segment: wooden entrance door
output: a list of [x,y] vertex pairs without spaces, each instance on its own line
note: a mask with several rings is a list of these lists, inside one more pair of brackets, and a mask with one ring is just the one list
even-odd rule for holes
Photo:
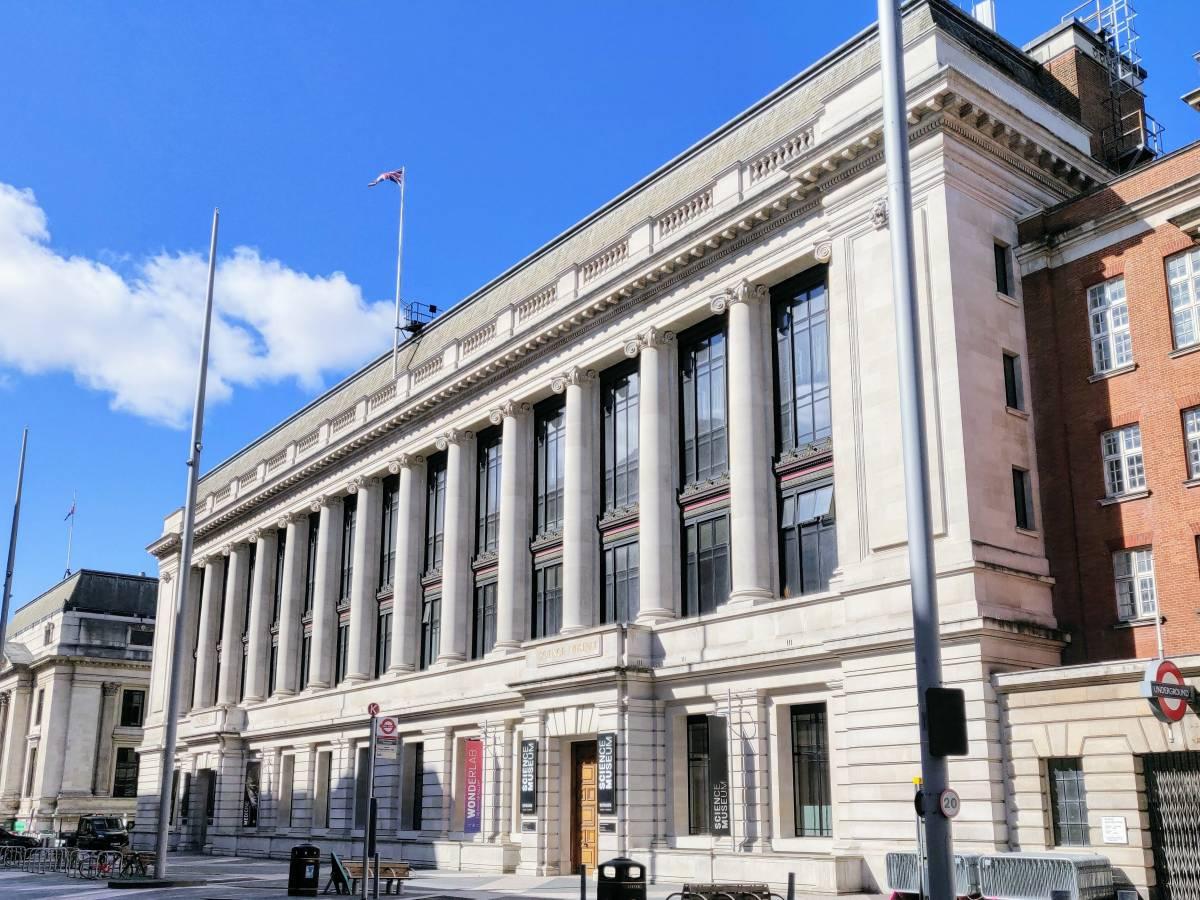
[[585,866],[589,872],[594,871],[598,861],[598,811],[597,788],[598,774],[596,741],[573,743],[572,748],[572,785],[573,811],[571,827],[571,857],[572,871],[578,873],[580,866]]

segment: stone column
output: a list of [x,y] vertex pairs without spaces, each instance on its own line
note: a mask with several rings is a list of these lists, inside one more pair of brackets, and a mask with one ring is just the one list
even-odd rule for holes
[[[0,691],[0,748],[7,748],[9,744],[8,738],[11,732],[11,723],[9,717],[11,709],[11,690]],[[3,787],[6,769],[5,768],[4,751],[0,749],[0,799],[3,795]]]
[[265,699],[269,682],[270,647],[271,639],[270,631],[274,596],[276,588],[276,563],[278,532],[274,527],[257,531],[255,538],[256,543],[254,577],[250,589],[250,613],[245,691],[245,702],[258,702]]
[[416,668],[421,597],[421,555],[425,518],[425,462],[423,456],[403,454],[389,465],[389,471],[399,475],[397,509],[395,567],[393,578],[392,659],[389,671],[393,673],[411,672]]
[[[166,641],[164,645],[169,651],[182,654],[182,662],[178,687],[181,715],[188,713],[193,706],[193,691],[195,659],[194,652],[198,631],[204,573],[202,564],[192,567],[186,575],[187,583],[186,587],[187,593],[183,613],[184,617],[183,646],[172,648],[173,634]],[[167,682],[170,671],[169,656],[164,656],[164,668],[162,672],[163,685],[162,692],[164,714],[166,706]],[[160,628],[156,622],[156,633]],[[158,659],[156,656],[153,663],[157,664]]]
[[743,282],[714,296],[710,306],[716,314],[728,309],[728,416],[731,531],[731,585],[730,602],[757,603],[772,599],[775,595],[771,567],[771,549],[775,536],[775,505],[770,442],[771,422],[769,407],[771,392],[762,377],[763,330],[769,292],[766,286]]
[[[116,682],[103,682],[102,687],[102,699],[95,755],[95,763],[92,779],[91,792],[98,796],[110,796],[113,784],[110,775],[113,752],[113,733],[117,717],[117,699],[120,693],[121,684]],[[160,754],[150,754],[156,756]]]
[[316,688],[327,688],[332,685],[337,621],[337,609],[340,571],[338,566],[343,526],[343,501],[341,497],[326,497],[312,504],[312,510],[320,514],[315,575],[315,592],[312,617],[312,645],[308,686]]
[[173,638],[178,584],[172,571],[160,571],[151,661],[151,678],[148,694],[146,725],[157,725],[161,720],[164,707],[165,692],[171,660],[174,654],[170,645]]
[[220,638],[219,634],[221,593],[224,568],[228,560],[219,555],[206,557],[204,564],[205,573],[195,651],[195,681],[193,695],[193,709],[203,709],[211,706],[215,703],[214,689],[217,678],[216,655],[216,646]]
[[474,542],[475,510],[473,499],[475,480],[474,463],[475,445],[473,432],[454,429],[437,438],[437,448],[447,452],[447,479],[445,499],[445,525],[442,581],[440,646],[437,663],[445,664],[466,659],[467,639],[472,581],[470,565]]
[[[62,667],[55,671],[47,687],[47,697],[40,730],[42,738],[39,747],[38,764],[41,768],[40,784],[35,780],[35,794],[41,801],[40,806],[43,811],[52,811],[54,800],[63,789],[68,757],[79,762],[74,765],[89,773],[93,761],[89,758],[94,751],[100,690],[99,682],[79,685],[79,709],[72,710],[72,702],[75,689],[73,667]],[[78,742],[82,746],[72,747],[69,736],[71,725],[77,713],[86,732],[85,739]],[[67,736],[65,752],[53,752],[55,739],[64,740],[61,736]],[[83,709],[91,709],[91,717],[84,715]]]
[[357,478],[350,490],[358,494],[356,522],[352,551],[353,563],[347,677],[351,683],[358,683],[373,678],[373,661],[374,641],[377,616],[377,597],[379,581],[379,554],[382,502],[382,481],[378,478]]
[[278,631],[278,640],[276,680],[276,694],[283,696],[293,695],[304,686],[297,685],[302,634],[302,612],[305,582],[305,557],[308,540],[309,525],[307,515],[303,513],[294,513],[279,522],[279,528],[286,528],[280,619]]
[[22,773],[27,745],[25,737],[28,733],[32,691],[31,677],[27,671],[17,673],[17,683],[10,696],[5,742],[0,748],[0,771],[3,779],[0,783],[0,797],[16,799],[22,795]]
[[517,650],[527,633],[525,612],[530,594],[530,557],[529,553],[531,498],[530,482],[531,470],[531,404],[511,401],[489,413],[492,424],[502,424],[501,469],[501,492],[498,557],[496,640],[493,653],[504,654]]
[[636,621],[650,623],[675,617],[679,582],[679,510],[676,498],[678,481],[676,462],[678,455],[675,424],[674,334],[652,328],[626,344],[625,353],[631,357],[640,355],[638,408],[639,446],[638,490],[639,496],[639,604]]
[[217,702],[223,705],[236,705],[239,701],[240,674],[242,662],[242,630],[245,614],[245,605],[248,601],[247,592],[247,580],[249,561],[249,544],[235,544],[228,550],[227,561],[229,572],[226,585],[225,611],[221,637],[222,651],[220,665]]
[[565,417],[566,444],[564,482],[563,575],[562,632],[567,633],[591,626],[596,620],[595,609],[598,545],[596,490],[597,469],[595,457],[597,428],[596,417],[595,370],[575,367],[552,382],[554,392],[566,394]]

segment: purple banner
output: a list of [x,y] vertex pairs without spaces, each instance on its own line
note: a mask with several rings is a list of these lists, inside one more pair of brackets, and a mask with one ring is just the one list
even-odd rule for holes
[[469,738],[464,743],[465,754],[464,775],[464,833],[481,833],[483,789],[483,741],[478,738]]

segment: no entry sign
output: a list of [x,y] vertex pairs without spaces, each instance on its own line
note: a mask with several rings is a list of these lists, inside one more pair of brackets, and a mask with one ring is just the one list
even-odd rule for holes
[[1169,660],[1158,660],[1150,663],[1147,667],[1142,686],[1142,693],[1148,700],[1155,716],[1165,723],[1174,723],[1180,721],[1185,715],[1194,698],[1194,689],[1185,683],[1183,675],[1177,666]]

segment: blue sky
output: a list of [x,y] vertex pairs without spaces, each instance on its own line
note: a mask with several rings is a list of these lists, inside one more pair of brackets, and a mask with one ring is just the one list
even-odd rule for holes
[[[809,2],[410,3],[44,3],[9,0],[0,9],[6,51],[0,55],[0,210],[52,290],[39,296],[0,285],[0,548],[7,545],[7,519],[22,424],[32,428],[14,598],[18,606],[63,576],[67,513],[74,488],[80,500],[73,567],[155,571],[143,547],[161,531],[162,516],[182,501],[187,436],[179,409],[189,406],[195,361],[185,352],[200,305],[211,208],[222,207],[222,255],[240,254],[216,289],[231,324],[222,338],[222,379],[208,413],[204,458],[207,469],[387,346],[394,259],[395,194],[364,186],[377,172],[405,164],[410,178],[405,271],[406,297],[450,305],[747,106],[875,19],[875,1]],[[1177,99],[1200,82],[1192,0],[1142,0],[1139,21],[1152,111],[1167,127],[1168,148],[1200,137],[1200,118]],[[999,0],[1000,32],[1018,44],[1051,27],[1070,4]],[[5,343],[2,334],[18,317],[24,328]]]

